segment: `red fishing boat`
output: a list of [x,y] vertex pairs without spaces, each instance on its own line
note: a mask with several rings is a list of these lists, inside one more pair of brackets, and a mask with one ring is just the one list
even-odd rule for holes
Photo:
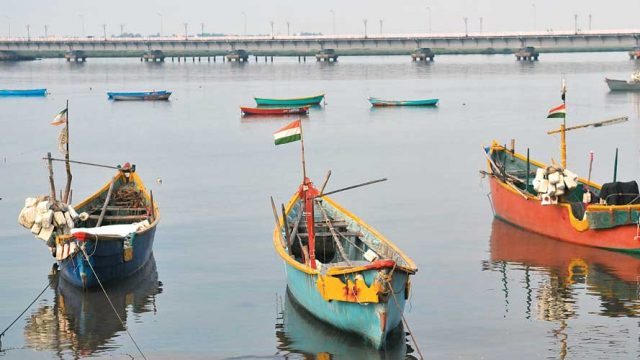
[[487,161],[490,180],[492,204],[495,216],[527,230],[560,240],[582,245],[628,252],[640,252],[640,194],[637,181],[621,182],[617,181],[617,149],[614,171],[613,182],[601,185],[591,181],[591,166],[593,162],[593,154],[590,155],[590,167],[587,179],[581,178],[567,169],[566,158],[566,131],[590,127],[599,127],[627,121],[628,117],[620,117],[566,128],[566,118],[565,99],[566,88],[563,80],[562,89],[562,104],[550,110],[547,118],[562,118],[563,122],[558,130],[549,131],[548,134],[560,134],[561,142],[561,164],[557,164],[552,160],[551,166],[538,161],[530,160],[528,148],[526,156],[515,152],[515,143],[513,139],[510,150],[494,141],[490,147],[484,149]]
[[244,107],[240,107],[241,111],[243,115],[290,115],[294,114],[301,115],[308,114],[310,106],[304,106],[300,107],[270,107],[262,108]]

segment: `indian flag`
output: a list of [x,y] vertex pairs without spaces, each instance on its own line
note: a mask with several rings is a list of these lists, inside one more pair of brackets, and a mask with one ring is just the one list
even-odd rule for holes
[[301,121],[300,119],[291,123],[280,129],[273,134],[275,142],[275,145],[279,145],[301,140]]
[[65,107],[65,109],[58,113],[50,124],[55,126],[63,124],[67,122],[67,110]]
[[549,110],[549,114],[548,114],[547,118],[565,118],[566,116],[565,104],[563,104]]

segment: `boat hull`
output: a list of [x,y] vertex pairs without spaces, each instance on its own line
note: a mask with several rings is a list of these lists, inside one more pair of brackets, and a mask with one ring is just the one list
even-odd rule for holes
[[270,106],[296,106],[313,105],[317,105],[321,103],[324,98],[324,94],[315,96],[299,98],[282,99],[262,98],[254,98],[257,104],[257,105]]
[[39,89],[17,90],[10,90],[6,89],[2,90],[0,88],[0,97],[16,96],[21,97],[41,97],[46,96],[46,89]]
[[98,278],[103,285],[113,281],[129,277],[134,274],[146,264],[152,256],[152,251],[156,227],[155,225],[135,236],[132,241],[133,256],[130,261],[125,261],[124,238],[116,239],[85,240],[85,251],[88,258],[88,262],[81,251],[59,262],[60,273],[63,279],[75,286],[87,289],[99,287]]
[[559,205],[550,205],[542,206],[539,200],[530,198],[525,198],[519,193],[492,175],[490,179],[491,195],[495,216],[507,222],[530,231],[559,240],[582,245],[620,251],[640,253],[640,239],[638,235],[638,227],[634,224],[605,229],[578,229],[581,221],[574,217],[569,206]]
[[124,101],[140,101],[165,100],[169,100],[169,98],[172,93],[168,91],[153,91],[151,92],[107,92],[108,98],[109,100]]
[[281,115],[302,114],[300,115],[308,114],[309,110],[309,106],[305,106],[301,107],[273,108],[262,108],[242,107],[240,108],[243,115]]
[[437,99],[410,100],[385,100],[374,98],[368,98],[369,102],[375,107],[398,106],[436,106],[439,100]]
[[607,78],[606,77],[605,81],[612,92],[613,91],[640,91],[640,83],[630,83],[626,81],[622,80],[609,79]]
[[[374,303],[365,303],[334,301],[326,301],[320,294],[317,287],[318,275],[303,272],[285,262],[285,269],[289,291],[297,303],[318,319],[344,331],[350,332],[363,337],[375,347],[379,349],[384,348],[388,334],[400,325],[405,304],[405,287],[407,283],[408,274],[401,271],[394,272],[391,282],[394,289],[395,297],[390,296],[386,302]],[[378,270],[367,270],[360,273],[367,283],[373,282]]]

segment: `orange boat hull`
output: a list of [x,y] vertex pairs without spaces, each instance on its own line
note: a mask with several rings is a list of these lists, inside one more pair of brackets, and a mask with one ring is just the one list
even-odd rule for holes
[[582,245],[614,250],[640,253],[640,246],[639,227],[635,224],[606,229],[577,229],[581,226],[575,224],[580,221],[573,216],[569,207],[560,205],[550,205],[542,206],[538,199],[525,199],[522,195],[494,177],[490,177],[491,194],[494,211],[496,216],[510,223],[530,231],[559,240]]

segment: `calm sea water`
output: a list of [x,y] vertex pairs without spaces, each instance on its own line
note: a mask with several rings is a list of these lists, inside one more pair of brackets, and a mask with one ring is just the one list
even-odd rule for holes
[[[411,63],[407,57],[343,58],[336,64],[299,63],[291,58],[243,65],[201,62],[144,64],[135,59],[108,60],[92,59],[81,65],[55,60],[0,65],[0,88],[49,88],[48,98],[3,98],[0,106],[0,328],[7,326],[46,285],[53,261],[44,245],[16,223],[24,198],[48,192],[47,170],[41,157],[56,150],[57,129],[47,123],[70,101],[71,156],[79,160],[110,164],[133,162],[153,192],[163,214],[155,239],[155,263],[141,276],[110,290],[114,305],[142,350],[151,358],[311,358],[327,352],[337,359],[418,357],[401,336],[386,353],[379,353],[301,313],[287,297],[283,266],[272,248],[273,219],[268,196],[284,203],[296,189],[301,177],[298,144],[274,147],[271,133],[295,118],[241,119],[238,106],[252,103],[252,96],[292,97],[327,92],[326,105],[313,109],[304,124],[309,174],[318,183],[329,168],[333,173],[328,189],[388,176],[388,182],[335,195],[335,199],[377,228],[413,258],[420,269],[412,281],[412,296],[405,315],[425,357],[441,359],[510,359],[514,358],[625,359],[640,356],[638,276],[640,272],[640,258],[563,244],[527,233],[493,220],[486,181],[477,172],[484,167],[482,147],[494,139],[504,143],[515,137],[517,150],[531,149],[531,156],[544,162],[559,158],[558,138],[545,133],[559,126],[557,120],[545,119],[548,109],[560,103],[560,77],[568,79],[568,124],[577,124],[627,114],[629,123],[569,133],[569,169],[586,176],[589,150],[595,151],[594,180],[611,181],[615,148],[620,148],[619,178],[630,181],[639,175],[640,94],[609,94],[603,77],[627,78],[637,65],[623,53],[600,54],[544,54],[537,63],[519,63],[511,56],[441,56],[432,64]],[[86,294],[61,286],[48,290],[2,338],[2,359],[74,358],[84,356],[119,358],[138,356],[136,348],[99,292]],[[116,103],[107,101],[105,90],[169,89],[175,92],[169,103]],[[74,200],[84,199],[110,178],[111,171],[74,165]],[[440,98],[439,108],[370,109],[367,96],[387,98]],[[56,166],[57,184],[64,184],[63,166]]]

